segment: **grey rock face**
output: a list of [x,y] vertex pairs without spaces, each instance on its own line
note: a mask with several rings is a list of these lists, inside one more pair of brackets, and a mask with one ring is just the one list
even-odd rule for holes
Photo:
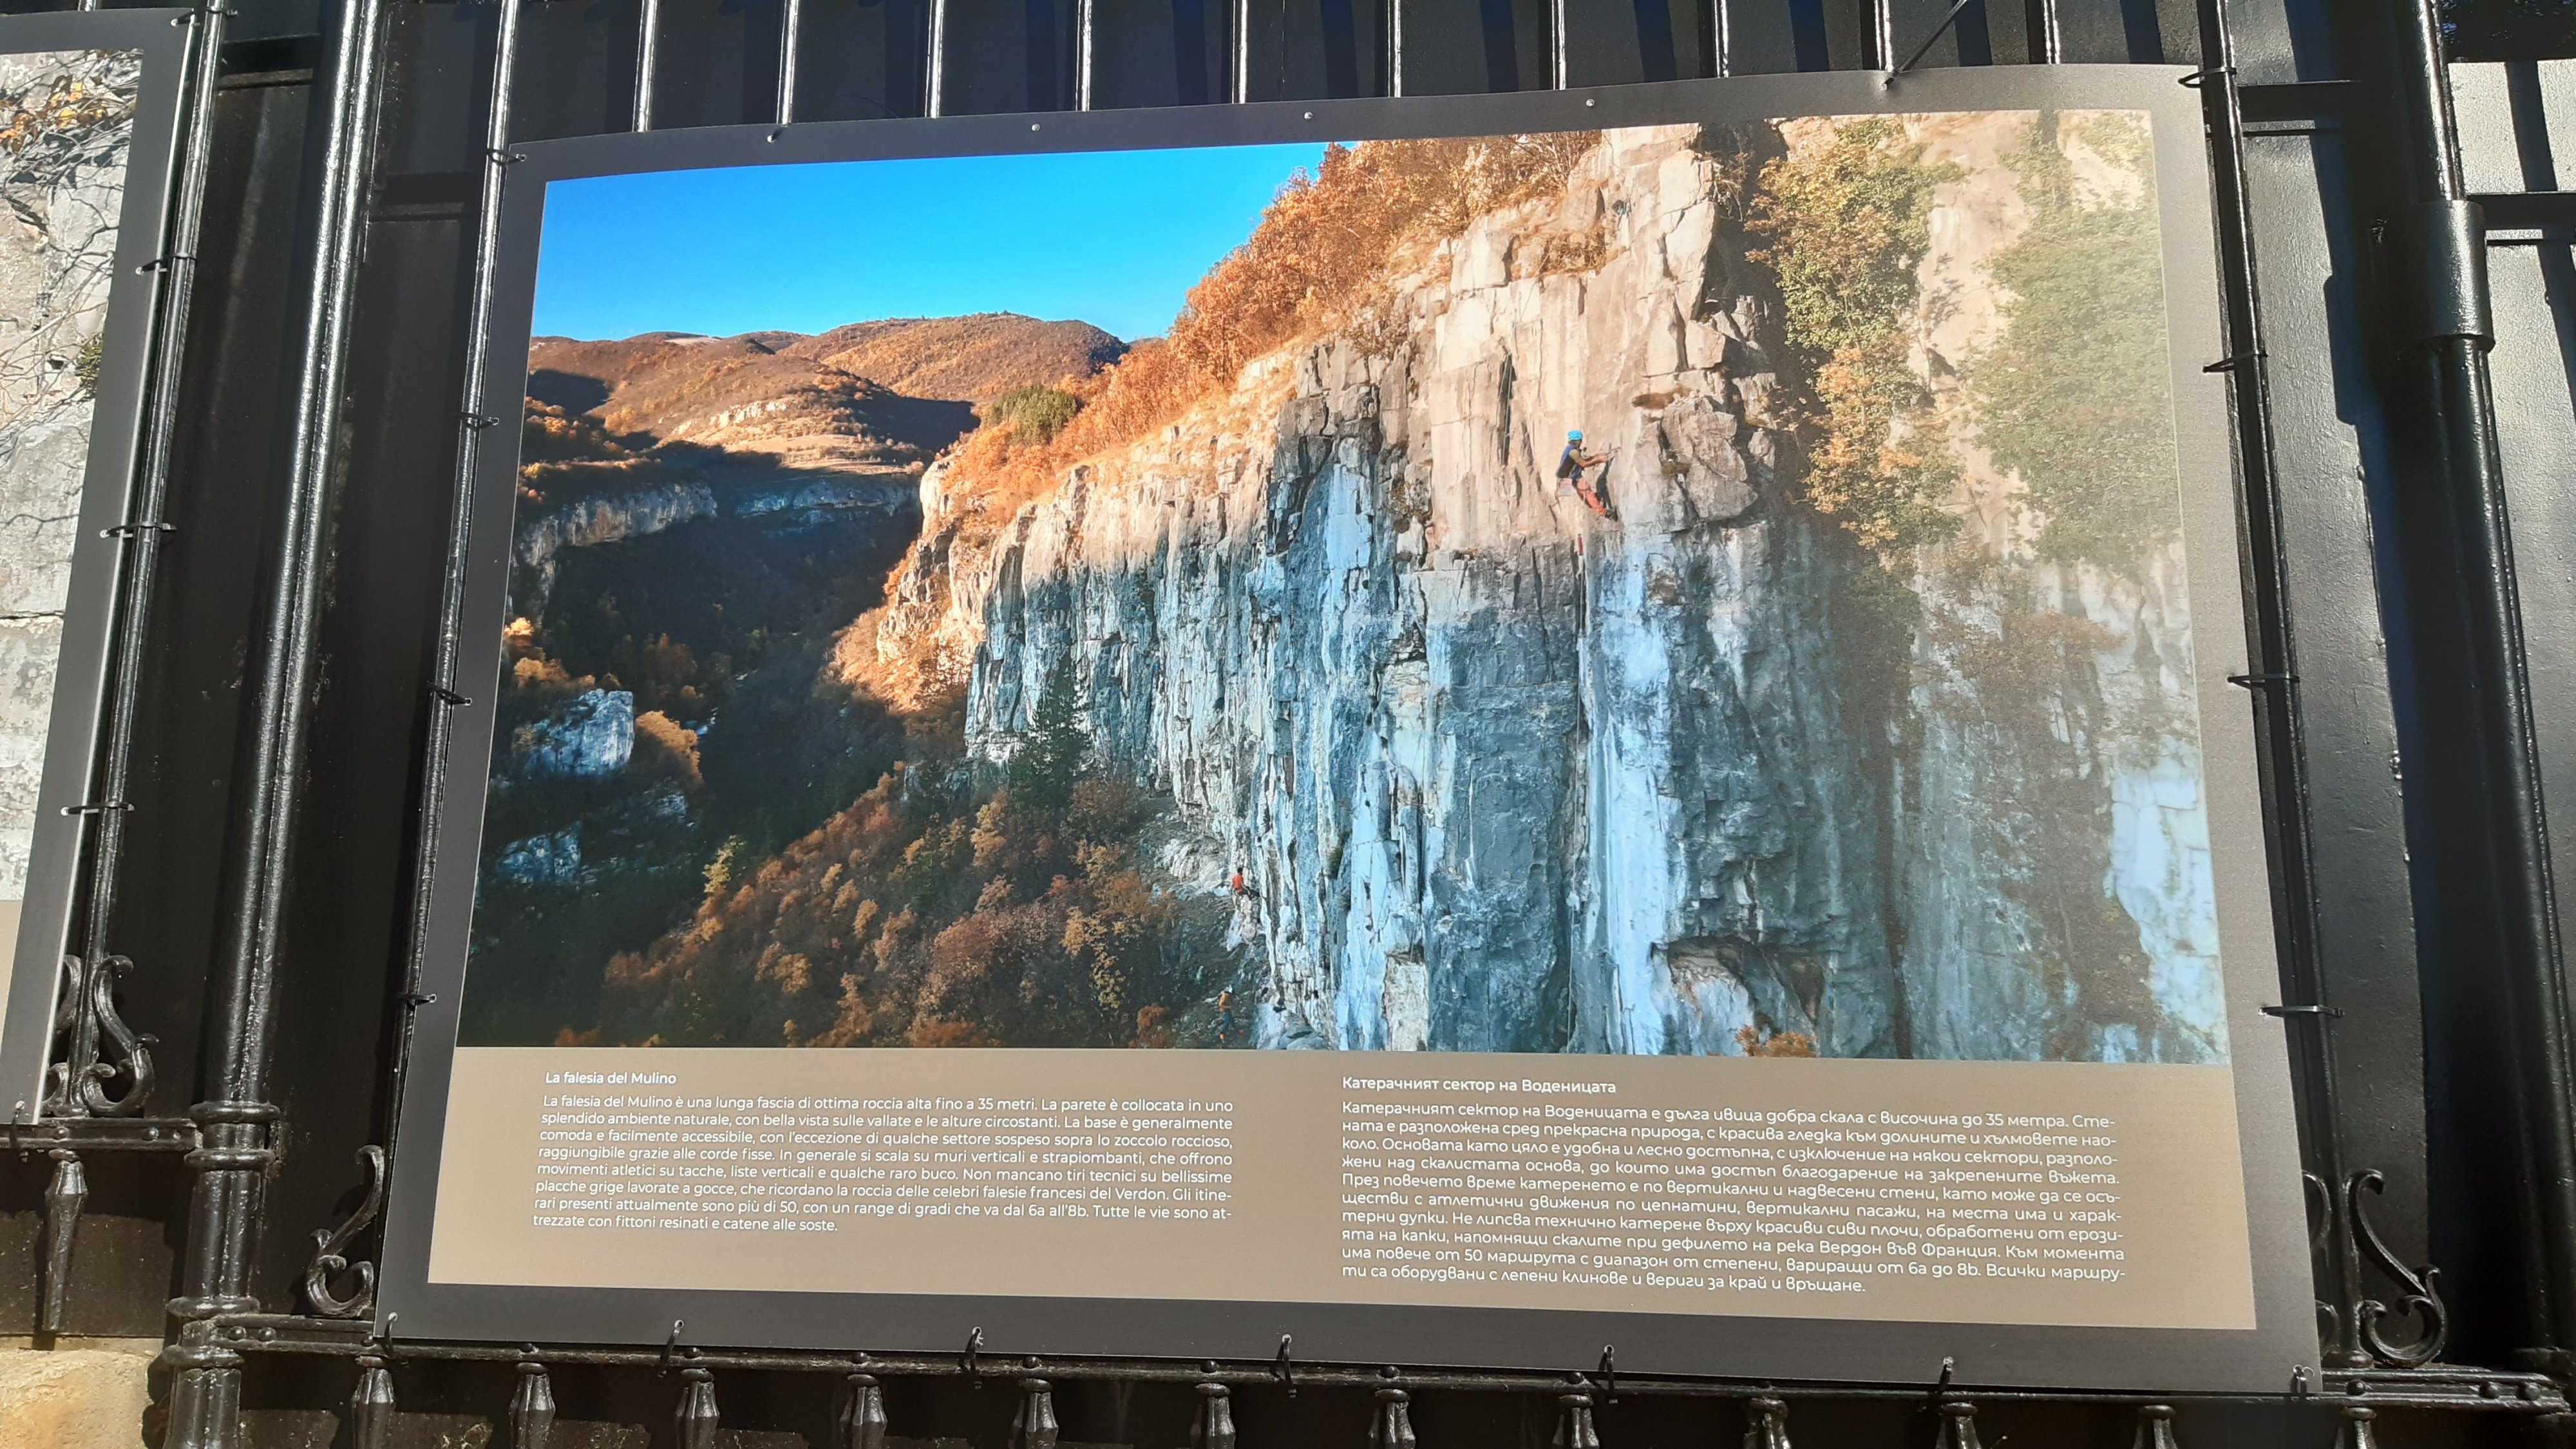
[[63,51],[0,55],[0,111],[16,115],[25,138],[10,153],[0,188],[0,407],[0,899],[24,895],[83,483],[140,67],[136,53]]
[[[967,684],[970,747],[1007,759],[1058,663],[1073,668],[1102,759],[1170,796],[1197,842],[1163,856],[1170,887],[1216,895],[1240,869],[1256,894],[1236,930],[1267,982],[1254,1016],[1261,1045],[1350,1049],[1735,1053],[1796,1033],[1825,1056],[2225,1060],[2180,545],[2153,550],[2133,578],[2034,559],[2017,483],[1968,466],[1962,541],[1892,568],[1800,501],[1778,309],[1724,207],[1727,163],[1676,129],[1612,133],[1562,195],[1482,218],[1426,259],[1368,324],[1255,362],[1232,395],[1079,470],[985,544],[945,516],[947,464],[924,478],[925,529],[882,627],[935,637]],[[1984,157],[1942,200],[1946,264],[1971,271],[2012,235],[2004,116],[1969,139]],[[1601,484],[1616,520],[1597,519],[1552,472],[1570,428],[1614,457]],[[1601,241],[1578,270],[1548,263],[1584,236]],[[1927,334],[1959,309],[1926,307]]]
[[[1866,784],[1845,731],[1826,614],[1832,571],[1852,565],[1813,520],[1762,506],[1785,445],[1765,415],[1774,382],[1758,303],[1708,292],[1721,266],[1716,162],[1680,131],[1630,133],[1596,155],[1562,201],[1480,221],[1402,294],[1404,344],[1377,355],[1342,339],[1264,364],[1231,402],[1027,512],[993,555],[980,598],[962,569],[947,580],[982,615],[969,725],[981,748],[1005,755],[1055,660],[1069,653],[1088,684],[1092,727],[1105,752],[1170,792],[1257,884],[1271,993],[1258,1017],[1266,1044],[1372,1049],[1734,1051],[1743,1028],[1818,1033],[1838,1055],[1891,1051],[1890,971],[1874,874]],[[1617,452],[1604,487],[1621,518],[1599,521],[1552,474],[1561,440],[1572,427]],[[1547,274],[1532,264],[1549,238],[1598,227],[1613,250],[1598,270]]]
[[629,691],[591,688],[556,709],[547,720],[520,727],[513,746],[515,773],[526,779],[603,777],[623,772],[632,756],[635,730],[634,698]]
[[512,842],[500,854],[492,869],[499,880],[522,886],[562,886],[577,883],[582,870],[581,833],[579,823],[562,830]]

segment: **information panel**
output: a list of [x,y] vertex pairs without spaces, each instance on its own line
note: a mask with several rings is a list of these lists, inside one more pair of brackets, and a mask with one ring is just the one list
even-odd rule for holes
[[142,447],[143,397],[155,339],[182,82],[196,17],[184,8],[0,16],[0,1110],[14,1123],[129,1112],[150,1080],[149,1045],[119,1022],[114,998],[126,961],[89,942],[105,897],[82,882],[80,865],[94,832],[118,829],[132,802],[99,798],[97,784],[112,631],[135,551],[156,546],[162,522],[137,522],[136,465]]
[[382,1309],[397,1333],[830,1347],[1177,1355],[1537,1367],[1788,1377],[1927,1378],[1947,1356],[1967,1382],[2278,1390],[2314,1351],[2280,1028],[2259,1013],[2273,961],[2242,648],[2237,552],[2197,111],[2169,70],[1785,77],[1511,97],[679,133],[534,145],[510,177],[490,412],[525,420],[483,469],[468,622],[477,646],[455,746]]

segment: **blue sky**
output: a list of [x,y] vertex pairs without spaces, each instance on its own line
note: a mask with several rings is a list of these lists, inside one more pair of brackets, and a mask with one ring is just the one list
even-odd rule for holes
[[758,166],[563,180],[549,186],[534,321],[536,334],[607,340],[658,330],[727,335],[762,329],[810,333],[865,319],[1009,311],[1049,320],[1086,320],[1128,340],[1162,333],[1190,285],[1247,237],[1261,210],[1292,172],[1320,161],[1321,144]]

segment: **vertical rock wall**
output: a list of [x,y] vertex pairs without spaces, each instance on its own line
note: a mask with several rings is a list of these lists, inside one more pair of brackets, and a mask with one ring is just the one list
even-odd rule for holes
[[[2009,480],[1972,468],[1958,500],[1966,541],[1893,568],[1797,501],[1777,308],[1729,215],[1748,161],[1678,128],[1611,133],[1561,195],[1487,216],[1415,263],[1377,315],[1254,365],[1231,396],[1082,469],[996,530],[950,514],[946,464],[924,480],[925,531],[875,635],[882,654],[935,638],[934,669],[967,686],[970,745],[1006,758],[1053,670],[1074,671],[1103,761],[1169,793],[1193,841],[1163,862],[1175,888],[1219,893],[1237,869],[1251,886],[1236,932],[1266,971],[1262,1044],[1343,1048],[1727,1053],[1806,1038],[1824,1055],[2221,1058],[2193,723],[2180,546],[2166,547],[2137,580],[2031,562]],[[1983,159],[1940,205],[1984,229],[1937,263],[1965,269],[2012,235],[2008,175],[1982,135]],[[1615,453],[1603,485],[1617,518],[1598,519],[1552,473],[1568,429]],[[1956,320],[1927,275],[1926,338]]]

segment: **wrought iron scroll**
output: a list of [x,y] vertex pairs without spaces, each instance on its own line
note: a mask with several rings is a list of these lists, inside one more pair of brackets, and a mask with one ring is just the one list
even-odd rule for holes
[[[2376,1195],[2384,1191],[2384,1176],[2374,1168],[2353,1173],[2344,1186],[2343,1203],[2350,1231],[2346,1239],[2362,1257],[2398,1286],[2400,1290],[2394,1306],[2373,1298],[2360,1298],[2351,1307],[2351,1323],[2361,1346],[2381,1361],[2401,1367],[2415,1367],[2435,1360],[2447,1340],[2447,1311],[2439,1295],[2440,1269],[2429,1264],[2410,1271],[2382,1239],[2367,1213],[2363,1191]],[[2382,1320],[2392,1315],[2417,1317],[2423,1328],[2415,1338],[2393,1343],[2379,1331]]]
[[[2316,1309],[2328,1361],[2346,1367],[2419,1367],[2437,1359],[2448,1339],[2448,1310],[2440,1295],[2440,1269],[2429,1264],[2409,1269],[2377,1230],[2369,1216],[2365,1195],[2383,1193],[2385,1178],[2378,1169],[2365,1169],[2349,1173],[2338,1186],[2313,1173],[2303,1174],[2312,1213],[2312,1248],[2325,1261],[2324,1279],[2339,1286],[2338,1301],[2317,1300]],[[2380,1327],[2391,1316],[2416,1318],[2422,1330],[2410,1340],[2392,1341]],[[2393,1303],[2364,1294],[2365,1268],[2374,1269],[2397,1288]]]
[[89,962],[76,955],[63,957],[64,980],[53,1026],[56,1048],[43,1115],[121,1117],[137,1114],[146,1105],[156,1077],[151,1050],[156,1038],[130,1029],[115,1006],[116,988],[135,963],[121,955],[106,955]]
[[[377,1218],[382,1206],[386,1164],[384,1149],[371,1145],[360,1148],[355,1158],[367,1171],[367,1187],[359,1204],[336,1229],[315,1229],[316,1252],[304,1271],[303,1286],[305,1297],[319,1315],[332,1318],[361,1318],[373,1311],[377,1272],[372,1262],[351,1262],[345,1250]],[[345,1297],[335,1293],[332,1284],[343,1276],[354,1278],[357,1288]]]

